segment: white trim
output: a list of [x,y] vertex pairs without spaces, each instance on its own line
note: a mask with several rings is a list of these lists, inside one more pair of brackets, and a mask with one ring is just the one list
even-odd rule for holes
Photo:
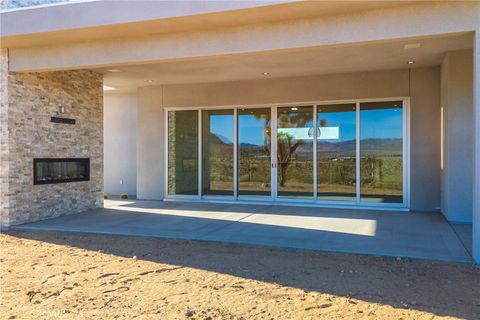
[[224,201],[232,201],[237,200],[233,197],[235,196],[223,195],[203,195],[201,198],[201,200],[206,200],[217,201],[215,200]]
[[173,201],[189,202],[196,203],[194,202],[216,203],[235,204],[258,205],[265,205],[269,206],[274,205],[285,206],[308,207],[330,208],[334,209],[369,210],[384,211],[403,212],[408,213],[408,209],[401,206],[358,206],[354,204],[340,204],[336,203],[332,204],[328,203],[311,202],[303,201],[290,201],[294,199],[272,202],[267,195],[266,200],[258,198],[249,198],[245,200],[240,199],[238,200],[224,200],[216,198],[214,199],[207,199],[183,198],[175,196],[170,196],[163,199],[163,201]]
[[[270,205],[274,204],[355,209],[370,209],[404,211],[409,211],[410,203],[410,97],[389,97],[387,98],[373,98],[299,102],[243,105],[225,105],[194,107],[165,107],[165,139],[166,143],[165,158],[165,195],[164,200],[188,200],[192,201],[201,200],[215,202],[220,202],[252,204],[265,204]],[[317,161],[316,146],[314,146],[314,186],[314,198],[278,198],[278,171],[278,167],[276,155],[277,143],[276,135],[277,125],[277,107],[283,107],[303,105],[313,106],[314,118],[314,130],[317,125],[316,121],[318,105],[347,104],[356,104],[356,201],[322,201],[317,199]],[[360,110],[360,103],[365,102],[387,102],[389,101],[402,101],[403,113],[403,150],[403,203],[389,203],[361,202],[360,197]],[[271,112],[271,180],[271,196],[262,196],[238,195],[238,108],[244,109],[249,108],[270,108]],[[214,110],[217,109],[234,109],[234,196],[202,196],[201,173],[202,165],[201,114],[203,110]],[[187,111],[198,110],[199,114],[199,192],[199,196],[177,195],[168,195],[168,111]]]

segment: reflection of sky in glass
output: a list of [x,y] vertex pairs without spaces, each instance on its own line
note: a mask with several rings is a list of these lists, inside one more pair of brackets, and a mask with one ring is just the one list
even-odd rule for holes
[[361,111],[361,139],[381,138],[384,139],[402,139],[402,116],[403,112],[402,109],[379,109],[377,110],[367,110]]
[[322,140],[329,142],[339,142],[351,140],[356,140],[356,116],[355,112],[336,112],[334,113],[319,113],[317,117],[317,125],[320,126],[320,124],[327,127],[339,127],[339,139],[331,140]]
[[[402,138],[402,120],[403,114],[402,109],[379,109],[375,110],[365,110],[361,111],[361,139],[377,138],[388,139],[398,139]],[[318,124],[322,119],[327,127],[340,127],[340,139],[336,140],[323,140],[331,142],[338,142],[351,140],[355,140],[356,131],[355,126],[355,112],[334,112],[330,113],[324,112],[320,112],[318,118]],[[265,141],[265,121],[262,119],[257,119],[252,115],[239,115],[239,143],[245,143],[257,145],[263,145]],[[234,121],[232,115],[212,115],[210,121],[211,132],[223,138],[221,140],[227,140],[232,144],[234,140],[233,133]]]
[[252,115],[239,115],[239,143],[244,143],[256,145],[264,145],[265,139],[266,141],[265,129],[267,125],[265,119],[257,119]]
[[[361,111],[361,138],[364,139],[378,138],[387,139],[398,139],[402,138],[402,109],[382,109],[378,110],[367,110]],[[356,133],[355,118],[355,112],[338,112],[336,113],[320,113],[318,117],[318,125],[322,119],[326,127],[340,127],[340,140],[325,140],[329,142],[355,140]]]
[[225,143],[233,143],[234,139],[234,118],[233,114],[231,115],[210,115],[210,132],[218,136]]

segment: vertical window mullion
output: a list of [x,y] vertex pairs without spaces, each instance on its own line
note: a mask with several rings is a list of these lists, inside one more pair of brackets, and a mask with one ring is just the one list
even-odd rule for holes
[[361,158],[360,151],[361,153],[360,146],[360,103],[358,100],[356,103],[356,204],[359,205],[360,203],[360,178],[361,180],[360,171],[360,164]]
[[276,200],[278,193],[278,188],[277,184],[278,176],[278,172],[277,165],[278,167],[277,158],[278,160],[277,153],[277,107],[271,107],[271,138],[270,140],[271,146],[270,145],[271,153],[271,196],[272,200]]
[[313,108],[313,198],[315,202],[317,199],[317,129],[318,131],[317,124],[317,105],[314,105]]
[[202,158],[203,154],[202,153],[202,109],[199,109],[198,112],[198,197],[201,198],[202,196],[202,186],[203,188],[202,177],[203,171]]
[[238,112],[238,108],[234,108],[234,129],[233,127],[234,133],[234,145],[233,164],[234,168],[233,173],[233,185],[234,199],[237,200],[238,196]]

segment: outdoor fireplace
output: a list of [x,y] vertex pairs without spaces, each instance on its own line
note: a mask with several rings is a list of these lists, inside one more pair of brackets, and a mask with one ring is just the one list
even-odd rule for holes
[[90,177],[90,158],[34,158],[34,185],[47,184],[62,183],[82,181],[88,181]]

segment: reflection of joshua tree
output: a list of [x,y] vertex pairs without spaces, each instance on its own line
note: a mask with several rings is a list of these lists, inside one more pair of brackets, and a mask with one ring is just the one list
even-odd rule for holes
[[285,132],[278,132],[277,137],[278,143],[277,154],[280,177],[279,185],[283,187],[285,186],[287,169],[291,162],[290,161],[296,150],[299,146],[303,144],[302,140],[298,140],[293,143],[294,137],[289,134]]
[[246,164],[248,173],[249,181],[250,183],[253,179],[253,175],[257,170],[257,165],[251,162],[252,161],[247,161]]
[[[303,144],[303,141],[294,139],[294,137],[286,132],[277,132],[277,159],[280,177],[279,185],[284,188],[287,178],[287,170],[298,147]],[[279,124],[283,123],[289,127],[294,124],[298,127],[304,127],[313,120],[313,114],[310,112],[293,112],[295,113],[282,114],[280,115]],[[265,122],[265,132],[267,141],[264,145],[264,150],[267,156],[271,156],[270,143],[271,145],[271,129],[269,125],[269,119],[263,115],[253,115],[257,119],[263,119]],[[326,125],[326,122],[321,122],[322,126]]]

